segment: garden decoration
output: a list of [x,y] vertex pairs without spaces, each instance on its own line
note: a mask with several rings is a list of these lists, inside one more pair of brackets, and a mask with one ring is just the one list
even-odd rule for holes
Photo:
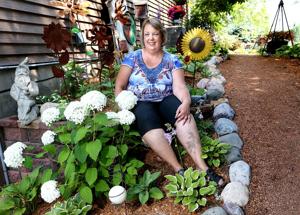
[[37,83],[31,80],[29,67],[27,66],[28,60],[27,56],[18,66],[15,72],[15,76],[14,83],[11,88],[10,93],[10,94],[13,98],[13,99],[17,101],[18,109],[18,119],[22,126],[30,124],[30,123],[36,119],[39,113],[39,109],[37,105],[36,104],[35,98],[39,93],[39,89]]
[[[210,52],[212,48],[212,44],[211,37],[208,32],[207,32],[200,28],[194,28],[185,33],[182,39],[181,46],[182,51],[185,57],[186,62],[193,61],[193,60],[197,61],[207,57]],[[197,69],[196,65],[194,68],[193,75],[193,85],[194,87],[195,74],[197,70]]]
[[[290,40],[292,44],[292,46],[294,45],[293,41],[293,37],[291,32],[289,26],[286,14],[285,12],[283,0],[280,0],[279,4],[268,35],[267,36],[267,40],[264,48],[267,52],[268,53],[273,54],[275,53],[277,48],[279,48],[284,45],[286,45],[288,44],[288,40]],[[282,25],[282,32],[276,32],[276,29],[278,18],[281,17]],[[285,34],[284,31],[284,21],[283,16],[285,19],[288,30]],[[273,33],[271,33],[272,31],[273,29]],[[274,30],[273,28],[274,25]],[[270,42],[269,40],[270,38]]]
[[123,187],[119,185],[112,187],[109,192],[108,194],[109,198],[109,199],[112,203],[113,204],[122,204],[126,199],[127,193],[124,187]]
[[169,7],[168,13],[168,17],[174,22],[176,20],[178,20],[184,17],[186,13],[182,5],[176,5],[174,6],[170,8]]

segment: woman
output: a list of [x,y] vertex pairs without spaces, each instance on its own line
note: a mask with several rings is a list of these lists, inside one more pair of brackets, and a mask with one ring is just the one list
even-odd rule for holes
[[208,177],[219,185],[223,184],[222,178],[216,174],[209,168],[201,157],[201,148],[199,135],[194,118],[190,113],[190,108],[191,100],[189,92],[185,84],[184,77],[184,73],[181,63],[176,56],[162,50],[162,48],[166,41],[166,33],[162,25],[158,19],[154,18],[150,18],[145,20],[142,26],[141,39],[143,47],[142,49],[129,53],[124,59],[119,73],[116,80],[115,93],[117,95],[123,90],[131,90],[138,98],[138,102],[133,111],[136,117],[137,127],[146,144],[148,145],[178,173],[183,174],[184,170],[176,158],[175,154],[164,135],[163,127],[165,123],[169,123],[176,127],[176,134],[181,143],[192,158],[199,169],[207,172]]

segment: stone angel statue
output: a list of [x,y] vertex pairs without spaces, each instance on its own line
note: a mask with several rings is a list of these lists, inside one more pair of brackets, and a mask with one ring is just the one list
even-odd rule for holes
[[37,83],[33,81],[31,81],[29,68],[27,64],[28,62],[28,58],[26,57],[18,66],[15,72],[15,76],[14,83],[11,88],[10,93],[11,96],[17,101],[18,109],[18,119],[22,126],[30,124],[31,122],[37,118],[39,113],[39,109],[37,105],[36,106],[35,98],[39,93],[39,89]]

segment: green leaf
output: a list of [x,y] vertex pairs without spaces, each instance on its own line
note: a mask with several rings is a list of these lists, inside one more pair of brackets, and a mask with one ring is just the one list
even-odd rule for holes
[[59,163],[62,163],[68,159],[70,152],[69,148],[66,146],[65,146],[61,152],[59,154],[58,159],[57,159]]
[[194,181],[197,180],[200,175],[200,174],[199,170],[194,170],[191,174],[191,176]]
[[125,144],[121,144],[123,145],[120,145],[119,149],[121,157],[124,157],[126,154],[128,150],[128,146]]
[[132,186],[136,184],[136,177],[132,175],[128,174],[126,174],[125,177],[125,183],[130,186]]
[[95,168],[88,168],[85,174],[85,178],[87,183],[91,186],[97,179],[98,173],[97,174],[97,169]]
[[199,186],[202,187],[206,185],[206,180],[204,176],[201,176],[199,180]]
[[203,197],[203,198],[200,199],[196,202],[201,206],[205,206],[207,202],[207,199]]
[[102,152],[105,157],[105,158],[109,158],[113,159],[118,155],[117,148],[114,146],[111,145],[109,146],[104,147],[103,151],[102,149]]
[[177,184],[177,177],[172,175],[166,175],[163,177],[167,178],[170,182]]
[[67,144],[71,143],[71,134],[69,133],[63,133],[58,135],[59,142],[64,143],[62,144]]
[[31,172],[29,176],[31,183],[32,184],[34,184],[36,182],[38,175],[39,177],[40,169],[42,167],[38,167],[36,168]]
[[14,201],[11,200],[11,199],[3,197],[1,197],[0,202],[0,211],[5,211],[15,207],[15,205]]
[[129,167],[127,170],[128,174],[133,175],[137,175],[138,174],[136,168],[134,167]]
[[119,185],[122,181],[122,174],[119,172],[117,172],[113,174],[113,180],[112,181],[113,185]]
[[96,185],[95,187],[96,191],[101,192],[105,192],[109,190],[110,189],[109,186],[105,180],[102,179],[100,180],[99,181]]
[[220,165],[220,160],[219,159],[216,159],[212,160],[212,162],[215,167],[219,167]]
[[206,154],[202,154],[201,157],[203,159],[207,159],[208,157],[208,155]]
[[152,187],[149,191],[150,197],[151,198],[158,200],[162,199],[164,196],[160,189],[156,187]]
[[132,159],[132,161],[131,159],[129,163],[133,166],[137,168],[139,168],[143,166],[145,164],[143,162],[136,159]]
[[204,196],[205,195],[206,195],[211,192],[211,189],[208,187],[202,187],[202,189],[201,187],[199,191],[200,195]]
[[89,141],[86,145],[86,151],[91,158],[95,161],[97,161],[98,157],[99,154],[102,148],[102,144],[100,140],[98,138],[97,140],[90,142]]
[[160,172],[156,172],[152,174],[150,172],[150,176],[148,178],[147,176],[146,185],[148,186],[159,177],[161,173]]
[[141,204],[144,204],[148,201],[149,197],[149,192],[147,191],[142,191],[144,192],[140,192],[139,195],[139,200]]
[[26,156],[24,161],[23,164],[26,168],[31,169],[32,169],[33,165],[33,161],[32,157]]
[[177,204],[181,202],[183,198],[182,196],[176,196],[175,200],[174,201],[175,204]]
[[79,162],[84,163],[85,163],[88,155],[86,151],[86,144],[77,144],[74,149],[74,153],[75,157]]
[[93,198],[92,191],[89,187],[85,186],[83,186],[80,190],[79,192],[81,199],[87,203],[91,204],[93,202]]
[[42,184],[50,180],[52,176],[52,169],[46,169],[43,173],[43,175],[41,179],[41,184]]
[[14,215],[23,215],[25,213],[26,209],[27,208],[18,208],[14,210]]
[[46,145],[42,147],[44,150],[52,155],[55,155],[56,151],[56,148],[54,144],[49,144],[47,145]]
[[193,171],[191,167],[189,168],[184,172],[184,176],[186,179],[191,177],[191,175],[192,171]]
[[64,171],[64,175],[66,179],[70,179],[72,175],[75,171],[75,164],[72,162],[67,162],[67,164]]
[[184,197],[182,201],[182,204],[185,205],[189,205],[191,202],[191,198],[189,197]]
[[48,152],[42,152],[37,154],[36,153],[35,158],[41,158]]
[[80,127],[79,129],[75,131],[73,142],[76,144],[85,137],[87,132],[88,132],[88,129],[84,127]]
[[96,115],[94,119],[94,123],[98,124],[99,125],[107,125],[108,120],[106,114],[102,113],[100,113]]
[[86,172],[87,168],[87,163],[85,162],[80,164],[78,173],[81,174]]
[[167,184],[165,187],[168,191],[172,193],[176,193],[178,190],[177,191],[177,186],[173,184],[169,183],[171,184]]
[[17,185],[20,192],[20,193],[25,194],[26,194],[26,193],[28,190],[30,186],[30,179],[29,177],[25,177],[25,178],[21,180],[21,182]]
[[188,208],[189,212],[193,212],[199,208],[199,205],[196,203],[190,203],[188,206]]
[[193,194],[193,188],[192,187],[188,187],[187,191],[185,192],[187,193],[183,193],[187,196],[192,196]]

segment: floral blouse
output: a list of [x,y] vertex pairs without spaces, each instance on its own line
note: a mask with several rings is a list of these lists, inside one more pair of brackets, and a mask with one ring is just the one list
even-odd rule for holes
[[137,96],[139,101],[160,101],[164,98],[172,94],[173,94],[172,86],[173,80],[173,72],[181,68],[182,68],[182,64],[177,57],[177,56],[164,51],[162,60],[158,66],[154,68],[148,68],[145,64],[142,57],[142,50],[140,49],[133,52],[128,53],[123,60],[122,64],[132,68],[131,74],[129,78],[127,89],[133,92]]

